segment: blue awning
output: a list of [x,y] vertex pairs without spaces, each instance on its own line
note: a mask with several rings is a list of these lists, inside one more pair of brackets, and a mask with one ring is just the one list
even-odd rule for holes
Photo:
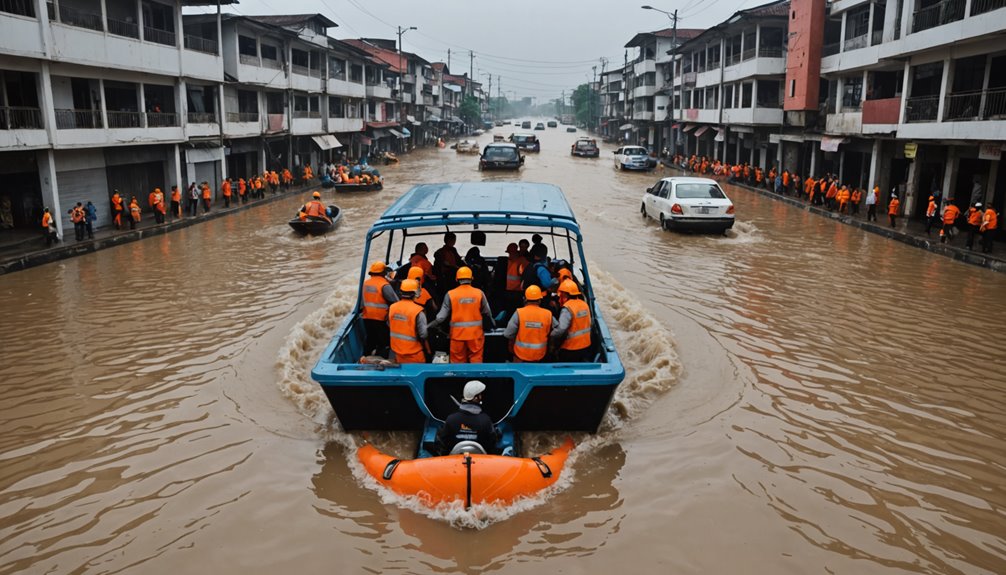
[[400,130],[402,134],[406,137],[410,137],[411,133],[409,129],[401,126]]

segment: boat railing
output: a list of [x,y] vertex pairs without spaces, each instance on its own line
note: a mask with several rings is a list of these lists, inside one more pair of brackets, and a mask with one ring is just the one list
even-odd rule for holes
[[415,212],[407,214],[382,215],[374,226],[375,229],[381,228],[383,223],[403,223],[414,222],[420,225],[427,225],[438,222],[449,222],[455,224],[468,222],[473,223],[489,223],[506,224],[525,223],[531,226],[540,226],[544,222],[555,222],[572,223],[574,228],[578,229],[576,218],[572,215],[523,211],[504,211],[500,210],[478,211],[433,212]]

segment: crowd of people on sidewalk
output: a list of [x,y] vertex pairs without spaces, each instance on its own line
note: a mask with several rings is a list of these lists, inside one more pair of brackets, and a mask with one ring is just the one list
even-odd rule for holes
[[[771,191],[784,196],[791,196],[833,212],[855,216],[859,214],[861,206],[865,206],[867,221],[877,221],[877,206],[882,204],[880,186],[865,190],[857,186],[844,183],[834,174],[827,173],[819,176],[802,176],[785,168],[780,171],[773,165],[766,171],[759,166],[752,166],[746,163],[732,165],[709,157],[674,155],[670,164],[686,172],[726,179],[731,182]],[[926,234],[930,235],[933,228],[938,226],[941,243],[950,243],[957,232],[957,224],[962,221],[967,227],[967,240],[965,246],[969,250],[974,248],[975,240],[980,237],[982,252],[991,254],[994,234],[998,226],[998,215],[991,205],[983,205],[981,194],[971,194],[967,215],[961,220],[962,213],[951,194],[946,199],[937,191],[929,196],[926,217]],[[897,227],[897,218],[901,216],[901,201],[897,189],[892,189],[887,199],[886,212],[891,228]]]

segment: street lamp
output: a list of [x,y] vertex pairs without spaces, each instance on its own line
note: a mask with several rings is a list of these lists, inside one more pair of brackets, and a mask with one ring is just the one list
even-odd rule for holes
[[668,119],[668,133],[671,141],[670,152],[671,157],[676,156],[676,140],[673,129],[674,113],[673,101],[674,91],[674,80],[676,61],[676,53],[677,43],[676,30],[678,19],[677,10],[670,12],[655,8],[649,5],[644,5],[640,8],[647,10],[653,10],[665,14],[672,22],[672,45],[670,53],[671,59],[670,89],[668,107],[672,112],[667,113]]
[[404,85],[404,72],[402,64],[402,35],[408,31],[418,29],[417,27],[413,26],[407,28],[397,27],[398,43],[399,69],[399,90],[398,88],[399,119],[401,122],[403,115],[403,96],[402,96]]

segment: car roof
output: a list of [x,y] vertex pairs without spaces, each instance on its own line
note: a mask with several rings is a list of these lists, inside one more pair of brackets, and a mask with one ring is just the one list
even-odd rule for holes
[[714,180],[709,178],[693,177],[685,177],[680,176],[676,177],[667,177],[662,179],[662,181],[666,181],[674,183],[701,183],[712,184],[716,185],[718,183]]
[[493,147],[500,148],[517,148],[516,144],[511,143],[507,142],[494,142],[484,145],[485,148]]
[[534,137],[536,137],[534,134],[530,133],[515,133],[514,136]]

